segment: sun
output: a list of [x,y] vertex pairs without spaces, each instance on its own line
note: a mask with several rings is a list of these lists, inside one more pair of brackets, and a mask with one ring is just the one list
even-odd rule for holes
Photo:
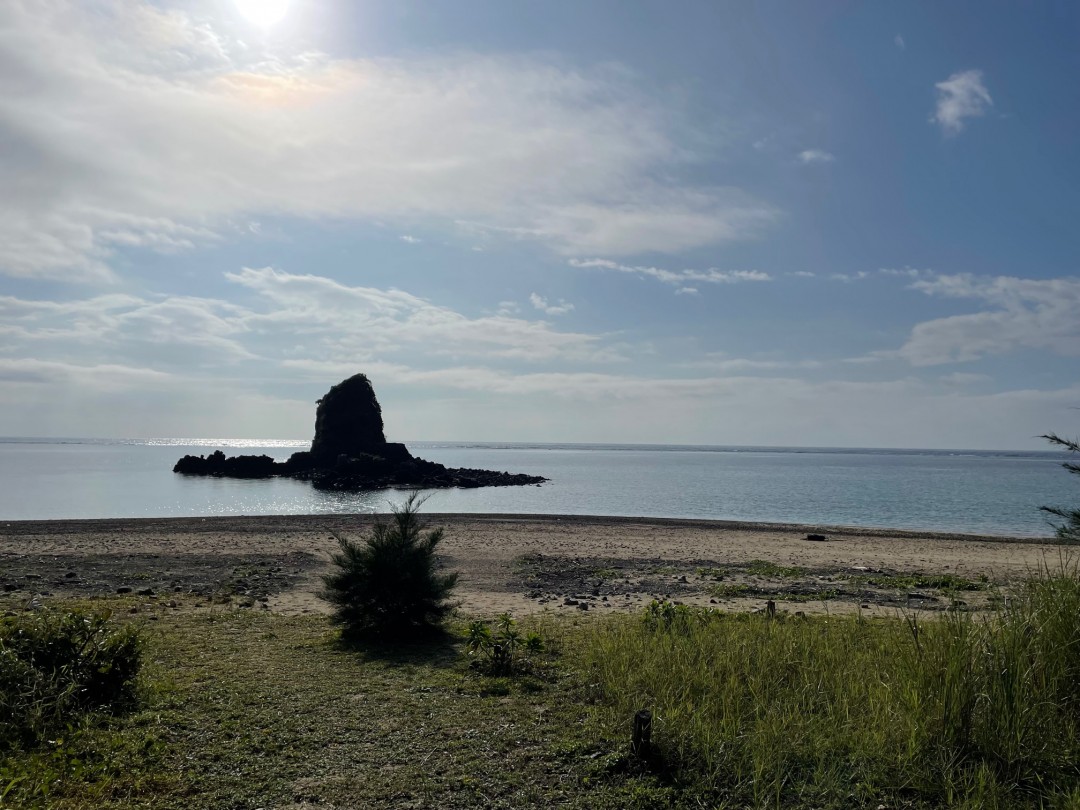
[[250,22],[262,27],[269,27],[281,21],[288,10],[289,0],[234,0],[236,7]]

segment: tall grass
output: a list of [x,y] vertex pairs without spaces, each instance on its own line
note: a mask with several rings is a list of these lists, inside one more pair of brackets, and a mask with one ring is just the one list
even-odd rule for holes
[[952,612],[940,618],[867,619],[856,616],[799,617],[734,614],[657,605],[645,617],[597,624],[589,643],[588,662],[612,724],[625,723],[641,707],[654,710],[653,738],[673,775],[711,795],[713,801],[756,806],[860,806],[889,801],[918,805],[986,807],[1079,806],[1080,789],[1080,580],[1075,565],[1064,563],[1035,577],[999,613],[981,617]]

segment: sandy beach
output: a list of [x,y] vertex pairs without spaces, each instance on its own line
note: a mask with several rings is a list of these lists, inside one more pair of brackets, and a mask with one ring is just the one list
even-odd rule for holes
[[[617,517],[427,514],[427,524],[446,528],[440,556],[447,568],[461,573],[456,598],[464,614],[486,616],[509,610],[519,616],[544,611],[609,611],[637,609],[654,598],[740,610],[759,609],[772,598],[781,610],[889,612],[899,609],[936,610],[959,606],[978,609],[1007,593],[1011,585],[1044,565],[1057,567],[1069,550],[1048,540],[854,528]],[[326,610],[316,594],[339,536],[360,539],[372,524],[372,516],[316,515],[157,519],[0,522],[0,583],[7,601],[129,594],[152,609],[208,608],[219,604],[292,613]],[[824,535],[825,540],[807,540],[810,534]]]

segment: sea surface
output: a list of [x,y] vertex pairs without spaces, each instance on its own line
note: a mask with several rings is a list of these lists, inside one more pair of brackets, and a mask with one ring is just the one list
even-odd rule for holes
[[[1080,498],[1079,482],[1060,467],[1065,455],[1055,452],[968,451],[640,445],[524,444],[406,442],[415,455],[451,466],[523,472],[548,477],[550,482],[537,486],[432,491],[424,509],[429,512],[512,513],[665,517],[878,527],[1046,537],[1054,533],[1039,505],[1074,505]],[[352,494],[318,492],[307,483],[283,478],[253,481],[187,477],[170,472],[177,458],[189,453],[266,454],[282,460],[310,442],[167,439],[104,440],[0,438],[0,520],[381,512],[407,495],[393,490]]]

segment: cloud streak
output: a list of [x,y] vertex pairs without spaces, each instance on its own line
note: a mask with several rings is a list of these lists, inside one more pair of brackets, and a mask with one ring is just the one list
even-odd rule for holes
[[624,265],[611,260],[594,258],[595,259],[570,259],[568,263],[575,268],[613,271],[656,280],[679,288],[677,292],[685,294],[694,294],[699,291],[691,285],[698,283],[725,285],[753,282],[767,282],[773,280],[769,274],[758,270],[740,270],[724,271],[713,268],[704,270],[688,269],[673,271],[651,266]]

